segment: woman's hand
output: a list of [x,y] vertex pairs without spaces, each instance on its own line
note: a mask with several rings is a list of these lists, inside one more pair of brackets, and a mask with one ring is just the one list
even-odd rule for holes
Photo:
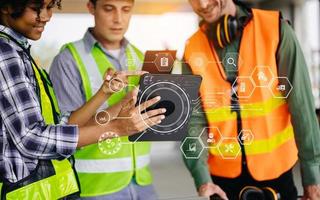
[[122,100],[115,104],[107,108],[106,110],[102,111],[103,112],[107,112],[109,117],[110,117],[110,120],[112,120],[116,119],[119,115],[120,113],[123,109],[133,98],[137,98],[137,89],[134,89],[126,94],[126,95]]
[[164,113],[166,112],[166,109],[162,108],[146,111],[148,112],[141,113],[158,102],[159,102],[161,98],[159,96],[149,100],[137,106],[135,106],[137,98],[138,89],[134,89],[131,93],[126,100],[127,102],[124,101],[121,109],[118,116],[113,122],[118,124],[116,125],[117,129],[117,133],[121,136],[126,136],[141,132],[155,125],[160,124],[165,117]]
[[113,93],[121,91],[123,89],[128,86],[128,77],[131,76],[140,76],[148,72],[143,71],[116,71],[116,72],[111,68],[109,68],[104,75],[104,81],[100,89],[107,97],[111,96]]

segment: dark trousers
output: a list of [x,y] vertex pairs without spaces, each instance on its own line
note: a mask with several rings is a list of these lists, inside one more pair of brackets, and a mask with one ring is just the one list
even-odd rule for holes
[[[239,200],[239,194],[242,189],[246,186],[255,186],[261,188],[266,187],[270,187],[276,190],[280,195],[282,200],[297,200],[297,190],[294,184],[293,178],[292,169],[291,169],[280,176],[279,178],[267,181],[257,181],[252,177],[248,171],[247,167],[243,167],[241,175],[239,177],[230,179],[231,178],[216,177],[218,176],[211,176],[214,183],[221,187],[221,189],[225,191],[229,199],[230,200]],[[215,198],[210,198],[213,199]]]

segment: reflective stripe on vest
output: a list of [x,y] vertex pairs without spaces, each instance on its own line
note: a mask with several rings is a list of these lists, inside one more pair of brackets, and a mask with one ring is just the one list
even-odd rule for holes
[[[76,169],[79,171],[87,173],[107,173],[114,172],[131,171],[133,167],[132,164],[132,158],[128,157],[124,157],[126,158],[109,159],[101,160],[94,159],[96,160],[85,160],[77,159],[76,165]],[[149,155],[145,155],[143,156],[139,156],[136,160],[136,166],[139,170],[140,169],[149,165],[150,161],[150,157]]]
[[[276,53],[279,42],[280,28],[279,30],[280,17],[279,12],[252,9],[253,17],[243,30],[239,52],[242,62],[238,62],[238,77],[237,82],[242,131],[252,132],[253,138],[252,143],[244,145],[248,169],[253,177],[257,180],[270,180],[278,177],[283,173],[292,168],[297,160],[297,151],[294,139],[294,134],[287,102],[277,88],[279,82],[277,78],[277,70]],[[186,46],[185,55],[186,62],[189,64],[194,74],[202,75],[203,80],[200,89],[203,107],[209,124],[209,133],[214,133],[216,142],[209,148],[210,153],[208,161],[211,174],[218,176],[232,178],[239,176],[241,172],[241,150],[238,139],[237,120],[237,113],[232,111],[231,98],[232,84],[227,81],[225,73],[218,56],[214,49],[210,47],[210,44],[204,32],[201,29],[191,37]],[[267,70],[265,77],[269,80],[268,87],[261,86],[263,82],[257,75],[260,70]],[[241,82],[250,90],[250,85],[254,84],[262,87],[253,87],[252,91],[245,90],[246,94],[242,98],[239,94]],[[222,136],[219,135],[216,130],[219,130]],[[196,62],[200,59],[205,62]]]
[[[120,190],[129,184],[134,174],[136,180],[139,185],[148,185],[152,183],[152,179],[148,165],[150,161],[149,155],[150,149],[150,144],[145,142],[142,143],[130,144],[127,137],[121,137],[122,147],[117,153],[110,155],[103,154],[99,149],[97,144],[90,145],[77,151],[75,155],[76,161],[76,168],[79,176],[81,188],[81,196],[85,197],[90,196],[104,195],[116,192]],[[90,50],[86,48],[83,39],[77,42],[66,44],[64,48],[68,48],[73,56],[80,72],[86,96],[87,102],[97,90],[101,87],[103,74],[110,67],[114,68],[102,50],[96,45]],[[127,45],[126,52],[128,70],[135,70],[141,68],[143,58],[143,54],[130,44]],[[120,101],[125,95],[127,91],[123,90],[113,95],[107,100],[108,102],[103,108],[110,106]],[[136,77],[129,77],[129,85],[136,86],[140,80]]]
[[[29,183],[19,188],[9,192],[4,191],[5,199],[9,200],[24,199],[38,199],[42,200],[53,199],[57,199],[62,198],[79,191],[78,184],[74,172],[70,163],[67,159],[61,161],[51,160],[55,173],[55,175],[51,176],[29,184]],[[52,86],[51,82],[48,77],[44,70],[39,69],[32,63],[34,73],[39,89],[41,102],[40,103],[42,115],[46,124],[55,124],[58,118],[59,110],[55,95]],[[0,34],[0,37],[4,37],[8,38],[8,36]],[[27,181],[28,179],[24,180]]]
[[7,193],[6,198],[8,200],[27,199],[52,200],[56,199],[60,199],[69,195],[75,193],[79,191],[77,182],[75,178],[74,172],[68,160],[59,161],[55,160],[51,160],[54,167],[56,174],[47,178],[41,180],[18,189],[11,192]]

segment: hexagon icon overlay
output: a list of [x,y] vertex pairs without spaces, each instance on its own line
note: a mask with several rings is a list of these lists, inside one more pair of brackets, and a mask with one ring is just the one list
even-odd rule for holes
[[243,60],[240,55],[239,53],[234,53],[230,52],[232,53],[226,53],[225,57],[223,58],[222,62],[225,67],[227,71],[231,72],[234,71],[234,72],[238,71],[243,64]]
[[243,145],[251,145],[254,139],[254,136],[252,132],[250,131],[252,130],[241,130],[241,131],[238,136],[238,138],[239,142]]
[[200,135],[200,138],[206,138],[205,141],[203,141],[205,148],[216,148],[219,144],[223,136],[222,135],[220,131],[217,127],[204,127]]
[[183,154],[186,159],[198,159],[203,151],[204,150],[204,146],[200,138],[198,137],[186,137],[182,143],[180,147],[180,151],[181,150]]
[[157,54],[155,59],[154,62],[158,70],[158,71],[163,72],[171,72],[172,68],[173,68],[174,60],[170,53],[161,53]]
[[208,65],[209,61],[205,54],[201,52],[195,52],[191,54],[189,64],[193,66],[198,69],[198,71],[204,70],[207,65]]
[[251,75],[252,80],[253,80],[256,87],[268,87],[274,77],[275,77],[272,71],[270,66],[256,66]]
[[[292,84],[291,83],[287,77],[276,77],[274,78],[273,78],[270,85],[269,84],[269,88],[274,98],[280,98],[287,99],[290,94],[293,88]],[[273,88],[276,87],[275,91],[274,92]],[[283,81],[280,81],[281,79]],[[282,82],[281,84],[279,83]],[[277,81],[278,79],[279,81]],[[278,83],[280,84],[277,84]],[[279,95],[280,94],[282,95]]]
[[221,141],[221,142],[218,146],[218,150],[221,156],[225,159],[236,159],[239,155],[241,151],[241,147],[237,139],[238,138],[228,137],[224,137]]
[[251,77],[241,76],[239,76],[234,82],[232,85],[232,89],[234,93],[235,93],[238,98],[250,98],[252,95],[255,89],[255,85]]

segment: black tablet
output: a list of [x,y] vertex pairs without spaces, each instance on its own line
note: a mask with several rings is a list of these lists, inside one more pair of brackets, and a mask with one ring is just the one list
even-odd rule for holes
[[161,100],[155,105],[149,108],[148,110],[160,108],[166,108],[167,112],[165,113],[166,117],[161,123],[161,124],[150,127],[145,131],[129,137],[130,141],[180,141],[186,137],[188,123],[193,109],[193,105],[191,102],[198,98],[198,92],[202,78],[197,75],[179,75],[157,74],[144,74],[140,80],[140,89],[138,95],[137,105],[140,104],[157,96],[161,96]]

